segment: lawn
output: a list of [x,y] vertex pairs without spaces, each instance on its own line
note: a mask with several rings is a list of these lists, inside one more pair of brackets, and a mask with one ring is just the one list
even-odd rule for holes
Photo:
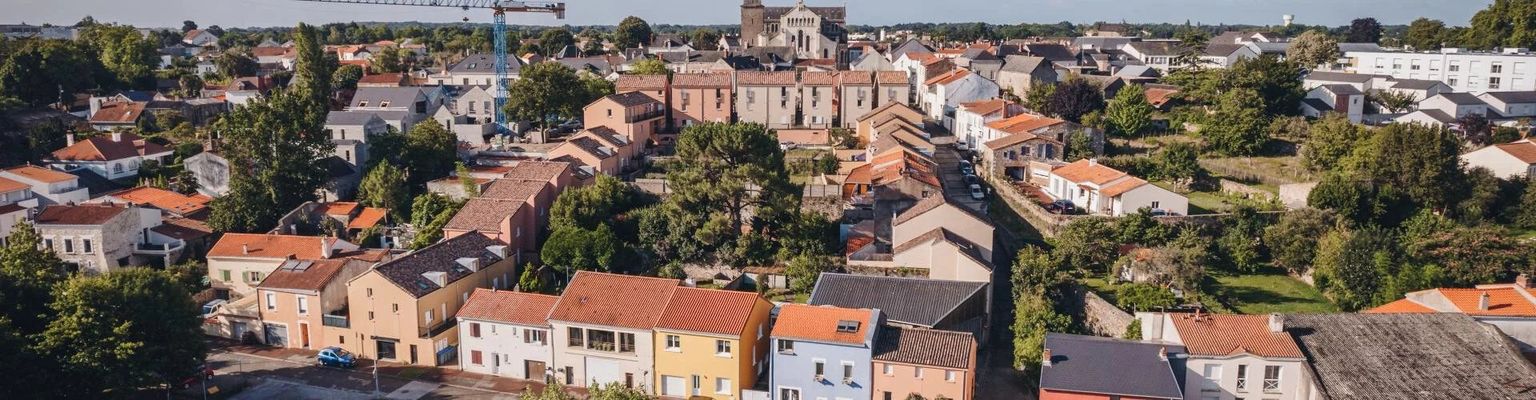
[[1271,271],[1270,273],[1239,275],[1221,275],[1214,277],[1221,286],[1219,292],[1225,302],[1233,307],[1238,312],[1244,314],[1293,313],[1317,313],[1338,312],[1339,310],[1315,288],[1303,282],[1278,271]]
[[1259,184],[1267,189],[1283,184],[1307,182],[1315,180],[1311,172],[1303,166],[1300,157],[1294,156],[1281,156],[1279,157],[1242,157],[1220,158],[1205,158],[1198,160],[1200,164],[1214,175],[1252,184]]

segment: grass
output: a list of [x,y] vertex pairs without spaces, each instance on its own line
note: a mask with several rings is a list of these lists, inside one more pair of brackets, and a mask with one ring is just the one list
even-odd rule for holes
[[1205,158],[1198,162],[1214,175],[1246,183],[1259,185],[1267,190],[1278,185],[1313,181],[1317,178],[1303,165],[1300,156],[1279,156],[1277,157],[1251,157]]
[[1320,313],[1339,312],[1338,308],[1333,304],[1317,289],[1280,271],[1271,269],[1257,274],[1227,275],[1214,276],[1220,287],[1218,293],[1222,301],[1233,307],[1238,312],[1242,314],[1299,313]]

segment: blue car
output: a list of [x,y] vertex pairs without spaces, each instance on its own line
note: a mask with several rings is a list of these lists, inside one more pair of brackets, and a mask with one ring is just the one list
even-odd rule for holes
[[317,356],[319,363],[323,366],[350,368],[355,366],[355,359],[352,354],[338,347],[328,347],[321,350]]

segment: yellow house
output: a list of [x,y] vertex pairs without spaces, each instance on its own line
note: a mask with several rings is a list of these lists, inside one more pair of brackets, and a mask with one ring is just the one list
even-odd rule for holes
[[766,369],[769,334],[769,318],[773,305],[754,293],[688,288],[677,288],[655,328],[655,386],[662,396],[681,398],[710,398],[718,400],[740,400],[742,388],[752,388],[756,383],[756,378]]
[[347,282],[347,303],[340,314],[326,319],[324,343],[344,348],[365,358],[432,366],[443,365],[456,356],[458,341],[456,314],[476,288],[509,288],[516,277],[517,259],[510,254],[507,244],[472,231],[415,251],[378,265]]

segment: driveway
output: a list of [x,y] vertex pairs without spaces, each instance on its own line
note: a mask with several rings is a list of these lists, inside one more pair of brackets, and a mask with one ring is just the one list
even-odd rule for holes
[[[980,212],[985,213],[986,202],[973,199],[969,189],[969,185],[964,182],[964,174],[959,171],[959,163],[962,159],[958,152],[948,146],[937,146],[934,157],[941,172],[940,176],[945,194],[951,202],[958,203]],[[985,187],[985,182],[979,183]]]

